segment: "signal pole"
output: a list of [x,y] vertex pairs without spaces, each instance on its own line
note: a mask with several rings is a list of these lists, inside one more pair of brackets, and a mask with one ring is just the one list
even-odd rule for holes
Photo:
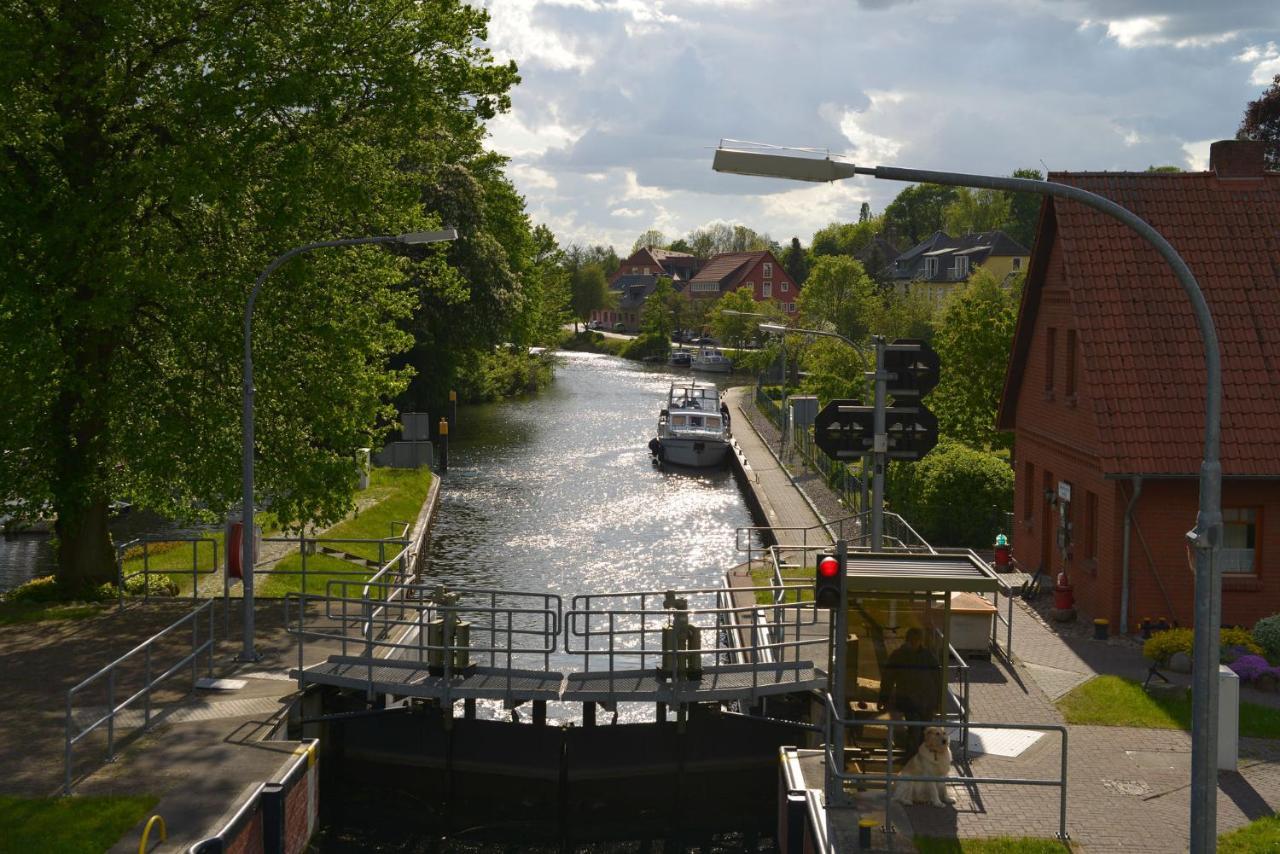
[[883,336],[874,336],[875,354],[874,373],[867,377],[874,382],[873,449],[872,459],[873,467],[871,511],[871,550],[878,551],[882,550],[883,530],[884,475],[888,446],[886,427],[886,383],[888,376],[885,370],[885,342]]

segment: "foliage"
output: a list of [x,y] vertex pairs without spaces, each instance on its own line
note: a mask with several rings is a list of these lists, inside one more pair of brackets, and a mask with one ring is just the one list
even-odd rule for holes
[[631,342],[627,339],[607,337],[599,333],[588,330],[585,330],[571,334],[560,342],[560,348],[567,351],[589,352],[613,355],[620,355],[625,346]]
[[759,375],[764,373],[770,369],[778,359],[781,347],[775,339],[771,339],[767,345],[758,349],[747,350],[747,349],[737,351],[733,357],[735,371]]
[[1221,854],[1272,854],[1280,849],[1280,815],[1273,814],[1264,816],[1219,837],[1217,841],[1217,851]]
[[720,222],[690,232],[685,242],[690,252],[700,259],[704,260],[718,253],[766,250],[777,250],[779,246],[766,234],[761,234],[743,225],[731,225]]
[[[1044,197],[1037,193],[1020,193],[1009,193],[1009,216],[1002,228],[1011,238],[1030,250],[1033,244],[1041,206]],[[1022,168],[1014,170],[1012,177],[1043,181],[1044,175],[1037,169]]]
[[842,255],[855,258],[870,245],[882,226],[878,218],[868,218],[855,223],[832,223],[814,233],[810,247],[811,260],[827,255]]
[[829,338],[818,338],[806,349],[804,363],[807,373],[801,383],[802,393],[816,395],[822,405],[833,399],[857,398],[870,402],[871,393],[863,374],[870,366],[867,361],[874,358],[856,350],[843,342]]
[[[758,324],[766,319],[750,315],[765,314],[780,322],[784,322],[786,317],[774,301],[756,302],[750,288],[744,286],[721,296],[707,313],[715,339],[734,347],[742,347],[756,337]],[[727,312],[740,312],[733,315]]]
[[1280,667],[1270,665],[1263,656],[1255,654],[1244,654],[1229,663],[1230,667],[1244,683],[1255,683],[1265,678],[1280,680]]
[[[250,285],[276,253],[321,238],[414,231],[442,225],[441,211],[423,206],[463,196],[471,178],[485,192],[484,229],[447,250],[494,274],[519,248],[504,241],[528,229],[519,197],[498,179],[502,160],[482,155],[485,121],[509,106],[508,90],[517,80],[514,64],[496,64],[485,45],[487,12],[456,0],[406,5],[380,0],[294,4],[181,3],[119,4],[88,0],[62,5],[10,4],[0,23],[0,383],[7,415],[0,423],[0,448],[24,450],[16,465],[0,466],[0,498],[28,516],[51,504],[57,517],[59,577],[77,585],[109,580],[115,568],[105,521],[110,500],[123,499],[170,517],[221,514],[240,497],[240,323]],[[389,356],[411,344],[403,324],[425,291],[462,316],[489,318],[527,304],[516,274],[463,280],[445,261],[442,246],[390,252],[371,248],[317,252],[289,262],[273,275],[256,306],[258,488],[283,520],[321,522],[339,518],[350,504],[354,449],[373,445],[409,372],[386,369]]]
[[934,335],[937,311],[933,300],[921,289],[908,289],[903,295],[891,290],[881,294],[872,328],[877,333],[889,339],[906,338],[930,341]]
[[787,248],[783,252],[779,260],[783,267],[796,283],[803,285],[808,275],[809,263],[805,252],[797,236],[793,237]]
[[602,268],[597,263],[589,263],[573,271],[570,275],[570,307],[575,320],[587,321],[592,311],[609,307],[613,301],[613,296],[609,291],[606,278]]
[[641,329],[645,334],[659,337],[668,341],[675,329],[681,327],[689,300],[675,290],[672,281],[669,277],[658,277],[654,289],[644,303],[641,314]]
[[943,229],[945,219],[944,210],[956,197],[956,188],[923,184],[908,187],[899,193],[886,208],[882,216],[882,230],[900,239],[905,238],[912,245],[919,243],[935,232]]
[[77,587],[70,589],[63,585],[55,575],[33,578],[3,594],[5,603],[30,605],[75,602],[100,602],[114,598],[116,594],[114,584],[106,584],[90,588]]
[[[1190,657],[1193,651],[1194,633],[1191,628],[1172,628],[1155,633],[1143,643],[1144,657],[1164,666],[1174,654],[1181,652]],[[1220,649],[1225,662],[1233,648],[1239,648],[1248,654],[1255,655],[1262,652],[1261,648],[1254,643],[1247,630],[1235,628],[1222,628],[1220,632]]]
[[665,358],[670,350],[670,342],[668,336],[645,334],[636,337],[627,342],[621,353],[623,358],[635,360],[641,360],[651,357],[658,357]]
[[989,547],[1000,527],[1001,511],[1011,508],[1013,500],[1013,473],[1006,459],[998,454],[976,450],[953,440],[943,439],[935,449],[916,462],[891,462],[886,480],[886,493],[893,510],[901,515],[928,541],[936,545],[982,548]]
[[1021,275],[1008,287],[980,267],[964,287],[950,297],[944,307],[932,342],[941,363],[939,385],[929,398],[928,406],[938,417],[940,434],[962,441],[975,447],[1010,447],[1012,436],[996,432],[995,422],[1016,324],[1021,285]]
[[111,848],[154,807],[158,799],[149,795],[119,796],[77,796],[70,797],[34,798],[0,796],[0,854],[25,854],[37,851],[58,852],[62,854],[98,854]]
[[1011,217],[1011,200],[1009,194],[996,190],[959,187],[953,200],[944,208],[944,230],[954,236],[1000,229]]
[[469,352],[457,382],[457,388],[460,400],[471,403],[492,401],[521,394],[533,393],[551,382],[554,364],[553,357],[549,352],[535,354],[518,347],[497,347],[488,352]]
[[125,594],[132,596],[144,596],[169,597],[176,596],[179,592],[179,588],[176,582],[166,573],[153,570],[146,573],[141,573],[125,579]]
[[611,276],[620,268],[621,261],[612,247],[607,245],[582,246],[574,243],[563,251],[561,257],[561,264],[564,270],[571,274],[584,266],[594,264],[600,267],[606,278]]
[[633,244],[631,250],[632,254],[646,247],[659,248],[665,248],[668,243],[666,236],[659,230],[651,228],[642,233]]
[[1260,140],[1266,142],[1266,167],[1271,170],[1280,170],[1280,74],[1276,74],[1272,83],[1256,100],[1250,102],[1247,106],[1238,131],[1237,139]]
[[[1140,727],[1189,730],[1191,721],[1191,699],[1189,690],[1170,695],[1149,695],[1138,682],[1113,675],[1099,675],[1078,686],[1056,702],[1067,724]],[[1242,701],[1240,709],[1240,735],[1245,737],[1280,738],[1280,717],[1272,708]]]
[[1263,653],[1273,662],[1280,664],[1280,614],[1275,614],[1259,620],[1254,626],[1252,632],[1252,638],[1260,648]]
[[1070,843],[1049,838],[1022,838],[1006,837],[984,838],[960,838],[915,836],[911,840],[918,854],[1069,854],[1073,849]]
[[807,281],[798,298],[798,307],[804,324],[817,328],[829,328],[854,341],[860,341],[870,332],[878,307],[875,284],[866,273],[861,263],[846,255],[820,256],[814,263]]

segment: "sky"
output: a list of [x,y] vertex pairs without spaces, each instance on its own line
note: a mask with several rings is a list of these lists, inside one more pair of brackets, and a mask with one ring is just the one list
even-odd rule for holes
[[834,221],[854,221],[864,200],[879,213],[904,185],[863,177],[819,185],[713,173],[712,151],[723,138],[824,149],[862,164],[993,174],[1026,167],[1044,170],[1141,170],[1153,164],[1206,169],[1210,141],[1234,137],[1247,102],[1258,97],[1280,71],[1280,0],[477,0],[490,11],[489,45],[498,59],[515,59],[523,81],[512,93],[513,109],[490,122],[490,146],[510,158],[508,174],[525,198],[531,218],[552,228],[562,245],[606,243],[625,255],[641,232],[655,227],[672,240],[714,222],[746,225],[785,244],[794,236],[807,244],[815,231]]

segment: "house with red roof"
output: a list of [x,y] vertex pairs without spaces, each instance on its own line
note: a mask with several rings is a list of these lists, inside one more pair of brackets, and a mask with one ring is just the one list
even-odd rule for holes
[[799,286],[778,261],[770,250],[752,252],[722,253],[715,255],[690,280],[687,292],[691,299],[716,299],[724,294],[744,287],[749,288],[757,302],[776,301],[787,314],[795,315]]
[[613,306],[592,311],[589,320],[609,329],[617,327],[633,332],[638,330],[644,302],[653,291],[659,277],[671,278],[677,291],[683,290],[698,268],[698,260],[693,254],[646,246],[639,249],[622,262],[608,280],[608,287],[618,295]]
[[[1196,523],[1204,434],[1205,376],[1203,343],[1187,296],[1157,252],[1125,225],[1076,202],[1047,198],[1042,206],[997,423],[1015,436],[1014,556],[1029,570],[1040,567],[1053,579],[1065,571],[1082,612],[1132,632],[1147,617],[1192,625],[1196,590],[1185,535]],[[1049,179],[1087,189],[1123,205],[1158,229],[1186,261],[1203,290],[1220,339],[1223,374],[1222,441],[1224,540],[1221,552],[1223,625],[1247,625],[1280,610],[1280,175],[1264,171],[1263,143],[1231,140],[1212,144],[1208,173],[1055,173]]]

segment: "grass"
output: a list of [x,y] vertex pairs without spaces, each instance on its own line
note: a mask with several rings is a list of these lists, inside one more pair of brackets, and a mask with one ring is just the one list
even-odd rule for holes
[[1236,830],[1218,837],[1218,850],[1221,854],[1259,854],[1280,851],[1280,816],[1272,815],[1254,821]]
[[0,854],[15,854],[39,851],[58,852],[62,854],[100,854],[115,844],[128,830],[136,825],[157,802],[157,798],[150,796],[70,797],[64,798],[24,798],[0,796]]
[[[147,543],[145,565],[150,572],[166,572],[177,587],[177,596],[190,596],[192,591],[192,575],[193,547],[190,542],[161,540]],[[196,578],[205,579],[212,567],[222,568],[225,545],[225,532],[222,525],[213,529],[190,535],[213,543],[201,542],[195,546],[197,566],[201,571]],[[123,565],[124,574],[128,576],[142,571],[144,567],[143,546],[138,545],[128,549]],[[255,513],[255,522],[263,528],[264,537],[278,535],[280,528],[271,512]],[[134,581],[142,581],[140,576]]]
[[926,837],[915,837],[911,840],[920,854],[1062,854],[1073,850],[1069,844],[1055,839],[1002,837],[985,839],[965,839]]
[[53,620],[77,620],[91,617],[103,612],[108,605],[104,603],[69,603],[9,602],[0,603],[0,627],[25,624]]
[[[322,535],[322,539],[378,539],[400,534],[404,521],[413,524],[429,491],[433,476],[427,467],[416,469],[373,468],[369,489],[360,494],[361,501],[374,501],[354,516],[334,526]],[[363,572],[352,563],[321,554],[307,555],[307,592],[323,593],[329,580],[353,581],[372,575],[373,569]],[[378,542],[337,544],[333,547],[370,560],[390,560],[401,547],[395,543],[387,543],[380,551]],[[303,581],[299,575],[273,575],[268,576],[260,591],[261,596],[278,596],[301,590]],[[283,558],[276,566],[277,570],[302,571],[302,554],[294,553]]]
[[[1056,702],[1067,723],[1190,730],[1191,714],[1191,700],[1188,692],[1181,692],[1168,696],[1150,695],[1137,682],[1110,675],[1102,675],[1094,678],[1074,689]],[[1280,716],[1274,709],[1250,703],[1242,703],[1240,711],[1240,736],[1280,739]]]
[[[809,586],[801,588],[789,588],[784,595],[783,602],[788,603],[793,603],[797,601],[811,601],[813,597],[812,583],[814,579],[812,570],[795,568],[783,570],[782,575],[784,582],[810,582]],[[752,568],[752,586],[758,587],[771,586],[774,584],[772,570],[765,565]],[[766,590],[756,590],[755,595],[757,603],[764,605],[773,604],[774,600],[771,592]]]

